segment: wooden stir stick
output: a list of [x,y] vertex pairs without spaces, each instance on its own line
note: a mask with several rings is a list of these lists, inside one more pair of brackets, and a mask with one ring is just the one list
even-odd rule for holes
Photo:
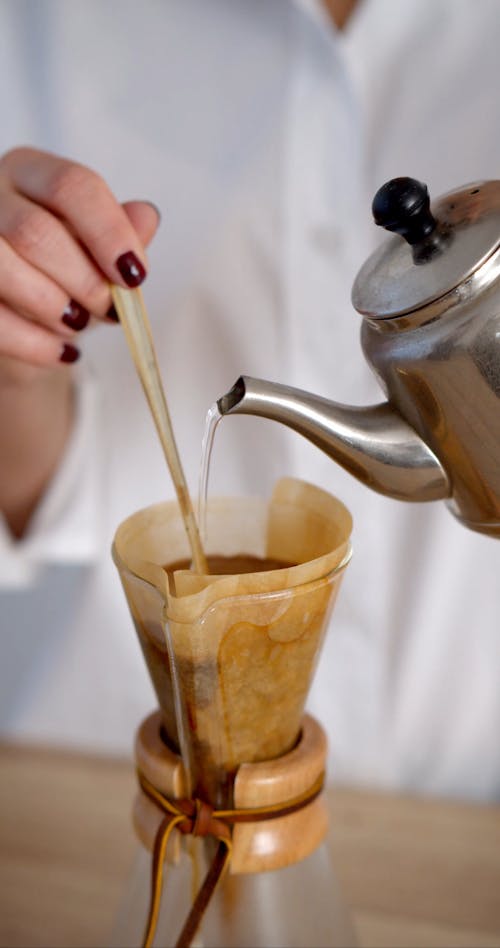
[[198,573],[205,574],[209,572],[185,477],[177,447],[156,357],[151,328],[142,293],[139,288],[127,290],[112,284],[111,289],[113,301],[120,318],[129,350],[131,354],[150,408],[168,466],[171,474],[191,549],[192,558],[195,569]]

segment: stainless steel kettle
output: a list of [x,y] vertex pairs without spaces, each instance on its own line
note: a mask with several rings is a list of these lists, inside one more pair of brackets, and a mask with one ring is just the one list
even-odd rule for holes
[[362,482],[385,495],[408,501],[445,500],[454,515],[470,529],[500,537],[500,181],[474,183],[442,196],[430,207],[427,186],[411,178],[395,178],[378,190],[372,205],[375,222],[396,233],[369,257],[355,279],[352,295],[353,306],[362,314],[361,345],[387,396],[386,402],[365,408],[344,406],[292,388],[242,376],[218,402],[220,414],[241,413],[263,416],[284,423],[309,439]]

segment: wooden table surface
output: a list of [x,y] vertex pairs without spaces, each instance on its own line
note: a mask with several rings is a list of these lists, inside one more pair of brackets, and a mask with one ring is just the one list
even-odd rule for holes
[[[106,945],[136,849],[130,822],[130,808],[135,788],[132,763],[39,749],[0,745],[0,946],[39,946],[73,948]],[[336,871],[362,947],[404,948],[500,946],[500,807],[407,798],[366,791],[337,789],[330,792],[332,823],[331,837]]]

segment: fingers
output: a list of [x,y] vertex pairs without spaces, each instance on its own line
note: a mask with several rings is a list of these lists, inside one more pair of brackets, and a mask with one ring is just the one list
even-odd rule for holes
[[[104,313],[109,294],[107,281],[82,247],[58,218],[41,207],[12,191],[8,191],[0,197],[0,234],[17,256],[40,271],[64,290],[67,298],[78,300],[87,310],[100,315]],[[3,286],[0,286],[0,295],[3,295]]]
[[90,318],[90,312],[69,299],[67,291],[17,254],[6,240],[0,236],[0,296],[10,309],[16,310],[29,318],[46,326],[57,333],[65,333],[69,329],[77,330],[85,328]]
[[[57,320],[69,321],[65,311],[70,300],[78,301],[82,310],[103,317],[110,306],[109,285],[81,247],[58,220],[41,208],[17,194],[6,192],[0,200],[0,295],[9,305],[26,312],[31,317],[58,329]],[[126,205],[126,213],[140,238],[148,244],[157,229],[159,216],[153,205],[135,201]],[[84,325],[76,325],[72,328],[81,329]]]
[[47,329],[35,323],[23,319],[16,313],[0,302],[0,325],[1,355],[38,367],[53,366],[59,362],[68,364],[76,361],[79,357],[79,350],[70,342],[66,341]]
[[[24,147],[8,153],[2,161],[3,170],[16,190],[40,207],[55,214],[69,225],[77,241],[82,243],[99,269],[105,274],[109,281],[132,287],[141,284],[146,274],[146,259],[140,239],[123,207],[118,203],[103,179],[93,171],[81,165],[53,155]],[[43,231],[44,224],[40,215],[37,222]]]
[[159,213],[151,203],[135,201],[119,204],[103,180],[91,170],[52,155],[23,147],[10,152],[0,160],[0,361],[11,358],[32,366],[54,365],[59,361],[74,362],[79,354],[72,341],[75,333],[85,328],[92,314],[104,319],[110,307],[109,281],[129,286],[138,285],[144,279],[146,265],[143,247],[148,245],[158,227]]

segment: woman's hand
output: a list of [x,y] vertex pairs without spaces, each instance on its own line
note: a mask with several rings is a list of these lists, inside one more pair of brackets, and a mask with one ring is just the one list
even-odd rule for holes
[[146,274],[146,261],[143,247],[149,243],[158,225],[158,213],[152,204],[135,201],[120,205],[102,178],[90,169],[54,155],[29,148],[17,148],[0,158],[0,374],[6,371],[11,358],[34,366],[55,366],[59,362],[72,362],[79,358],[74,336],[86,327],[91,315],[104,319],[111,306],[109,283],[115,282],[128,287],[140,285]]
[[105,320],[111,308],[110,282],[137,287],[147,274],[144,248],[157,230],[159,215],[153,205],[136,201],[120,205],[100,176],[81,165],[31,148],[18,148],[0,158],[0,458],[0,507],[14,536],[22,536],[36,506],[59,463],[72,427],[72,380],[69,365],[80,355],[74,340],[93,316]]

